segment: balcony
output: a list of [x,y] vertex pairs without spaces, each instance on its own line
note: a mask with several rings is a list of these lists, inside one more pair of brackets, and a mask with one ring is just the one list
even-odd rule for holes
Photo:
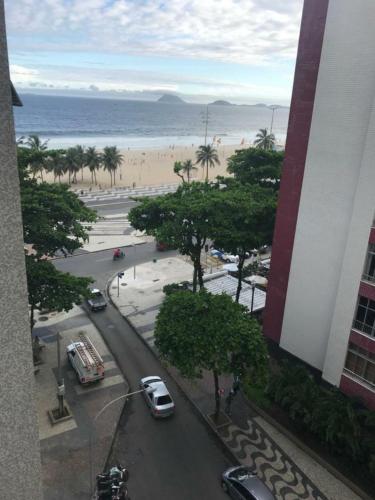
[[363,273],[362,278],[362,280],[370,283],[375,285],[375,276]]
[[375,324],[373,325],[372,326],[358,320],[354,320],[353,323],[353,328],[370,336],[371,337],[375,337]]

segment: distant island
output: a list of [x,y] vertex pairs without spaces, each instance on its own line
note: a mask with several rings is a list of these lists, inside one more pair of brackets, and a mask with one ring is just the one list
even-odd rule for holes
[[227,101],[223,100],[217,100],[211,103],[209,103],[209,105],[213,105],[226,106],[233,106],[233,104]]
[[176,95],[170,94],[163,94],[157,101],[157,102],[166,103],[174,103],[172,104],[179,103],[184,103],[186,102]]

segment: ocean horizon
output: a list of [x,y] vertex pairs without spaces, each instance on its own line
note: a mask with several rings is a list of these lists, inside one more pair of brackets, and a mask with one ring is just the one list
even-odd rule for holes
[[[17,138],[36,133],[43,140],[47,140],[50,148],[64,148],[78,144],[101,148],[107,145],[115,145],[122,149],[160,149],[172,146],[197,146],[204,143],[206,105],[189,103],[168,103],[101,98],[74,97],[31,94],[20,94],[24,106],[14,108],[16,134]],[[270,128],[272,115],[270,108],[251,106],[231,106],[209,105],[208,114],[207,142],[212,142],[214,138],[220,139],[222,145],[235,145],[244,142],[251,145],[259,128]],[[289,108],[278,108],[274,114],[273,130],[278,144],[285,144],[289,112]]]

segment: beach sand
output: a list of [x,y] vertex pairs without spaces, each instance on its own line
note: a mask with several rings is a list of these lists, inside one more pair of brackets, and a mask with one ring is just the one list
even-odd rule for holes
[[[198,146],[190,146],[172,147],[164,149],[146,150],[120,150],[123,157],[123,161],[116,173],[116,187],[138,186],[147,186],[168,184],[181,182],[181,180],[173,171],[174,162],[179,161],[184,161],[190,159],[195,161],[195,153]],[[77,184],[72,185],[73,189],[86,188],[91,186],[93,190],[110,187],[110,177],[109,173],[101,168],[96,174],[98,186],[91,184],[91,174],[87,167],[83,172],[83,183],[81,180],[81,171],[77,175]],[[233,145],[219,145],[217,148],[220,164],[213,168],[209,168],[209,178],[213,179],[218,175],[229,175],[226,171],[227,164],[227,160],[237,149],[241,149],[249,146]],[[202,167],[197,166],[197,170],[193,172],[193,180],[203,181],[205,177],[205,172]],[[53,182],[54,178],[52,173],[43,176],[46,181]],[[66,175],[61,178],[61,182],[68,182],[68,176]]]

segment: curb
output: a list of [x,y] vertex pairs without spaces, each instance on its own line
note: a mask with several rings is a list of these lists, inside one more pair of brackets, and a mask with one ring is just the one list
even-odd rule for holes
[[364,500],[373,500],[373,497],[371,497],[351,481],[348,479],[339,471],[333,466],[321,457],[292,433],[282,425],[251,401],[243,394],[243,397],[246,403],[251,409],[257,413],[266,421],[277,429],[281,433],[284,435],[297,446],[331,474],[343,483],[361,498]]
[[[183,389],[180,383],[169,370],[167,365],[162,364],[163,367],[175,382],[184,398],[190,403],[195,413],[213,435],[218,439],[221,446],[226,455],[229,455],[232,462],[236,465],[240,465],[239,460],[229,446],[222,440],[220,435],[216,429],[210,424],[204,413],[202,413],[198,406]],[[129,326],[157,360],[161,362],[160,358],[155,351],[139,333],[133,325],[121,312],[113,300],[109,292],[109,289],[113,279],[112,277],[107,283],[107,295],[110,302],[116,309]]]
[[[51,257],[53,258],[49,259],[50,261],[77,257],[84,255],[93,254],[109,250],[114,250],[112,249],[117,248],[117,246],[109,248],[96,250],[90,252],[88,251],[74,255],[61,256]],[[119,248],[128,248],[149,243],[146,241],[142,241],[137,243],[129,245],[123,245]]]

